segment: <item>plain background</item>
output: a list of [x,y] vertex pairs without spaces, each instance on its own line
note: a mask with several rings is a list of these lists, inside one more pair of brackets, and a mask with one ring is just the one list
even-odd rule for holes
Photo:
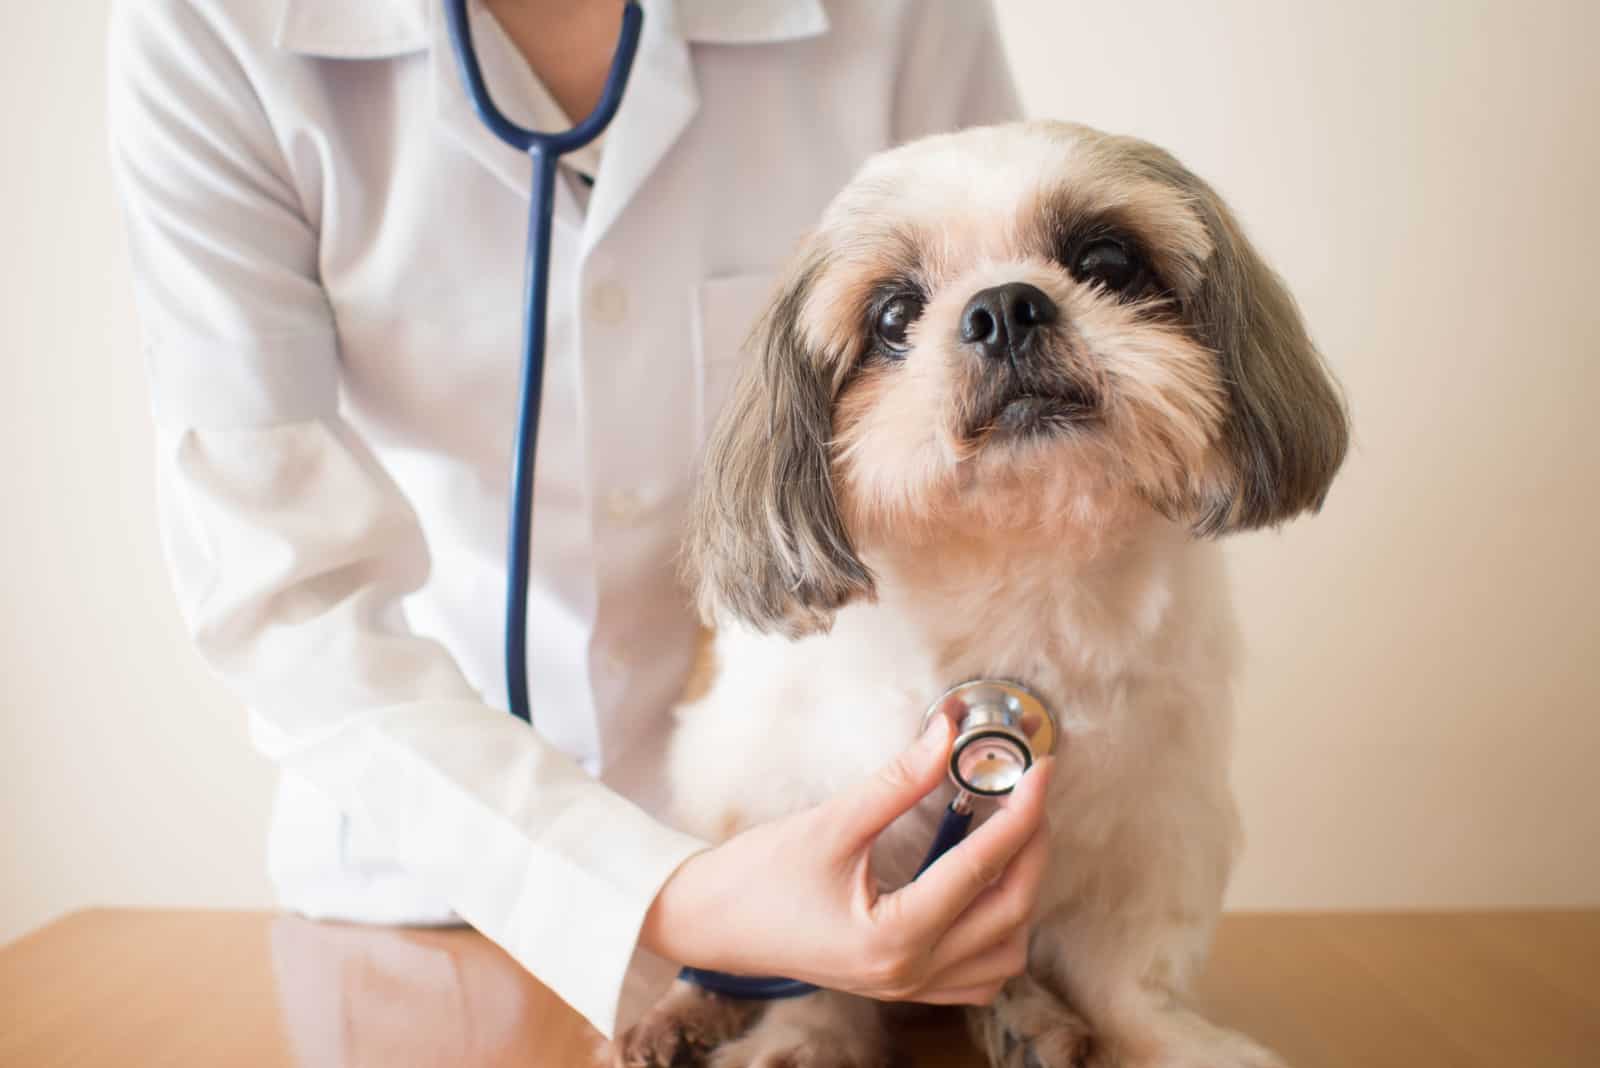
[[[1006,40],[1029,111],[1141,135],[1167,146],[1222,189],[1295,290],[1354,407],[1354,452],[1321,517],[1230,544],[1251,661],[1241,689],[1237,783],[1250,841],[1230,899],[1236,909],[1600,904],[1600,566],[1600,453],[1592,410],[1600,400],[1600,301],[1594,294],[1600,161],[1600,5],[1587,0],[1394,0],[1095,3],[998,0]],[[6,371],[0,393],[0,941],[82,904],[268,905],[262,855],[273,771],[247,747],[242,711],[190,652],[167,585],[152,507],[151,448],[123,242],[107,174],[103,114],[104,0],[7,5],[10,29],[1,41],[0,316]]]

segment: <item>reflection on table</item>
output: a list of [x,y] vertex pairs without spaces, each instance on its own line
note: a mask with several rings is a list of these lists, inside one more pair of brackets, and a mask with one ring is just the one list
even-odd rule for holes
[[[594,1064],[600,1039],[583,1021],[500,950],[469,929],[413,930],[317,923],[270,914],[148,910],[96,910],[75,913],[0,949],[0,1066],[218,1065],[283,1068],[327,1065],[580,1068]],[[1200,995],[1212,1018],[1260,1038],[1297,1068],[1593,1068],[1600,1063],[1600,912],[1225,916]],[[979,1068],[958,1020],[947,1015],[919,1019],[904,1035],[903,1047],[915,1068]]]

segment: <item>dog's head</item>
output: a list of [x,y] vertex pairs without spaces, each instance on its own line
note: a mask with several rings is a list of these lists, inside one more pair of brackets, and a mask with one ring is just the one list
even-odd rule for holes
[[846,601],[873,593],[873,577],[857,550],[879,544],[914,543],[948,529],[997,539],[1019,530],[1177,522],[1204,536],[1270,525],[1319,506],[1347,448],[1345,410],[1284,284],[1256,254],[1218,194],[1168,154],[1144,142],[1066,124],[1037,122],[979,129],[922,140],[874,157],[830,206],[756,332],[754,351],[711,438],[690,534],[688,560],[703,612],[794,635],[825,627]]

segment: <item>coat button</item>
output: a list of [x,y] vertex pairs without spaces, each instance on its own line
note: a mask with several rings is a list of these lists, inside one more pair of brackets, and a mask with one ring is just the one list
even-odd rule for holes
[[590,295],[590,313],[593,320],[603,325],[614,326],[623,322],[627,314],[627,296],[625,290],[615,282],[599,282],[592,287]]
[[611,519],[621,522],[630,522],[638,518],[642,510],[641,498],[637,492],[625,489],[618,489],[608,493],[605,500],[606,512]]

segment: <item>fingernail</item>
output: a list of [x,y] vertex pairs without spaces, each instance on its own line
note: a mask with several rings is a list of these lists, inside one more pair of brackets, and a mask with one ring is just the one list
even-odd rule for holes
[[942,748],[948,737],[950,726],[948,718],[942,714],[930,717],[917,744],[926,749]]

